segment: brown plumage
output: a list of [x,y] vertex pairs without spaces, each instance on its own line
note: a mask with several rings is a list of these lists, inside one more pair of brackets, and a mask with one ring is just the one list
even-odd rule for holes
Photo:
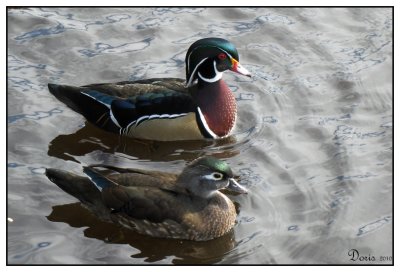
[[[232,229],[235,223],[236,213],[234,205],[230,199],[218,190],[226,188],[236,192],[243,193],[247,192],[233,178],[232,171],[226,163],[212,157],[203,157],[189,164],[180,175],[161,172],[132,169],[123,169],[115,167],[99,165],[83,168],[89,178],[84,178],[61,170],[47,169],[46,173],[49,179],[65,191],[76,197],[88,207],[98,213],[107,215],[107,219],[143,234],[150,235],[156,237],[194,240],[198,241],[209,240],[223,235]],[[113,173],[105,174],[100,168],[113,171]]]

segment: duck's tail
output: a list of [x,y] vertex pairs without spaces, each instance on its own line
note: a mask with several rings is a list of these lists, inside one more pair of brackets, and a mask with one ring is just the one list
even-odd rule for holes
[[98,209],[102,210],[107,209],[103,202],[101,193],[98,189],[92,182],[89,178],[76,175],[66,171],[52,168],[46,168],[46,175],[49,179],[51,181],[64,191],[73,196],[79,200],[91,209]]
[[81,114],[90,122],[103,129],[114,132],[118,132],[119,128],[111,119],[110,110],[111,96],[87,88],[53,84],[49,83],[48,86],[50,92],[59,100],[75,111]]

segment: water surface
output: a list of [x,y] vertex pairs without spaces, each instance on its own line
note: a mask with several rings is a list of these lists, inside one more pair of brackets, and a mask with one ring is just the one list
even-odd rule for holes
[[[233,264],[310,264],[341,263],[350,264],[391,263],[393,230],[392,191],[392,136],[392,11],[388,8],[338,8],[332,9],[310,8],[125,8],[91,9],[32,8],[8,10],[8,196],[8,264],[179,264],[204,263]],[[166,143],[139,141],[119,137],[97,129],[52,96],[47,89],[47,82],[77,85],[158,77],[184,77],[184,55],[190,44],[198,39],[212,36],[228,39],[238,47],[241,64],[253,73],[251,80],[228,72],[223,77],[234,92],[238,105],[238,121],[232,137],[217,141]],[[241,178],[241,183],[250,189],[249,195],[230,196],[240,210],[234,230],[226,236],[207,242],[178,241],[146,237],[101,221],[53,184],[43,175],[46,167],[58,168],[82,174],[82,166],[93,163],[105,163],[118,166],[179,172],[186,163],[203,154],[214,155],[227,161]],[[373,256],[373,260],[352,258],[350,249],[356,249],[360,256]]]

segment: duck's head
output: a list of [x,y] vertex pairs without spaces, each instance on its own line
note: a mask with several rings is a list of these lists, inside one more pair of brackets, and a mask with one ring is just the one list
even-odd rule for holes
[[232,171],[228,164],[214,157],[206,156],[208,157],[202,157],[189,164],[182,172],[178,179],[178,184],[191,194],[204,198],[212,197],[219,189],[226,189],[238,193],[247,193],[247,189],[242,186],[234,179]]
[[239,60],[239,56],[236,48],[233,44],[226,40],[221,38],[204,38],[193,43],[189,48],[185,58],[186,70],[186,85],[190,86],[194,85],[195,81],[199,80],[210,83],[220,80],[224,71],[229,70],[250,77],[251,75],[249,71],[240,65]]

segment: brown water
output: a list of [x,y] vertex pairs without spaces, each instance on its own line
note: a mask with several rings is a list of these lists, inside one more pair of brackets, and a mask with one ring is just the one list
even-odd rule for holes
[[[88,9],[33,8],[8,10],[8,222],[8,264],[175,264],[204,263],[235,264],[305,263],[392,264],[393,213],[392,154],[392,14],[389,8],[337,9],[216,8]],[[189,45],[197,39],[211,36],[226,38],[237,46],[242,64],[254,74],[252,80],[226,72],[224,78],[233,90],[238,103],[238,122],[232,137],[218,141],[162,143],[138,141],[109,134],[95,128],[52,96],[47,89],[47,82],[80,85],[101,82],[111,82],[156,77],[184,77],[184,56]],[[119,166],[180,172],[187,162],[206,153],[225,159],[241,177],[241,181],[250,191],[249,195],[231,196],[240,209],[235,228],[229,235],[207,242],[193,242],[151,238],[102,222],[78,204],[77,200],[63,192],[45,177],[44,170],[48,166],[82,174],[82,166],[93,163],[103,163]],[[357,249],[360,258],[352,258],[350,249]]]

